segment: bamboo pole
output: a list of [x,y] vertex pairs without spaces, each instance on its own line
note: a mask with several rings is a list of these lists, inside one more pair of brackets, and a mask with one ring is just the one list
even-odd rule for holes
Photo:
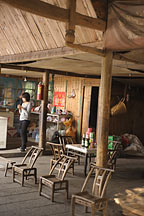
[[47,115],[47,109],[48,99],[48,95],[49,79],[49,73],[47,72],[45,72],[43,76],[43,82],[44,86],[43,99],[41,102],[41,112],[40,117],[39,132],[39,147],[43,148],[45,150],[42,152],[45,152],[46,135],[46,131]]
[[103,59],[102,69],[101,73],[101,77],[99,93],[98,106],[97,129],[96,134],[97,150],[96,165],[102,167],[106,167],[107,163],[107,159],[108,139],[109,127],[110,107],[111,92],[112,74],[112,57],[113,55],[111,51],[106,51],[106,55]]

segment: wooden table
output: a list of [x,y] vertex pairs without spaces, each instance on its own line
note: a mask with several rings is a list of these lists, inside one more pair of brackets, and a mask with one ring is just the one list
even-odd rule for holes
[[85,159],[84,166],[84,171],[85,177],[87,172],[88,159],[89,157],[89,161],[91,161],[91,157],[95,157],[96,155],[96,148],[86,148],[81,146],[83,145],[79,144],[67,144],[66,147],[68,156],[70,154],[71,154],[81,157],[83,157]]

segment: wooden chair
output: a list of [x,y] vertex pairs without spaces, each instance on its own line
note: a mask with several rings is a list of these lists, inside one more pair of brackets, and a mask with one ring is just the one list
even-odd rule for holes
[[114,145],[113,150],[111,150],[109,149],[107,154],[108,158],[108,160],[107,164],[110,169],[114,169],[115,171],[116,167],[116,163],[118,154],[118,150],[120,142],[116,141],[112,141],[114,142]]
[[[86,213],[89,206],[90,207],[92,212],[92,216],[94,216],[96,210],[103,210],[103,215],[106,216],[107,207],[108,199],[105,197],[104,197],[107,185],[113,171],[114,170],[103,168],[98,167],[96,166],[92,166],[86,178],[82,188],[81,192],[80,192],[76,194],[72,195],[72,216],[75,216],[75,204],[78,204],[84,206],[85,206]],[[95,176],[92,188],[92,192],[90,194],[87,190],[86,192],[85,189],[92,174],[95,169]]]
[[59,159],[60,159],[61,155],[65,153],[64,150],[63,146],[64,145],[55,143],[49,142],[45,143],[50,146],[53,156],[53,157],[50,161],[50,169],[51,169],[54,163]]
[[[66,180],[64,179],[69,169],[72,165],[73,164],[75,159],[72,157],[67,156],[65,155],[61,155],[61,156],[52,167],[49,173],[49,175],[40,177],[39,186],[39,195],[42,195],[47,198],[50,198],[46,193],[42,192],[43,185],[47,186],[47,187],[51,188],[52,192],[51,193],[51,199],[53,203],[54,201],[54,193],[61,190],[66,190],[67,196],[68,199],[68,180]],[[51,173],[56,172],[58,173],[54,175]]]
[[[60,136],[59,139],[60,143],[63,144],[64,151],[66,152],[66,147],[64,147],[68,144],[74,144],[74,142],[72,136]],[[80,166],[80,156],[78,156],[73,153],[74,154],[69,155],[72,156],[77,157],[77,161]]]
[[[114,171],[116,168],[116,164],[118,152],[118,150],[120,142],[115,142],[113,150],[109,149],[107,153],[107,166],[109,169],[113,169]],[[91,162],[90,164],[90,168],[94,166],[96,166],[96,162]]]
[[[116,166],[117,155],[117,151],[115,150],[109,150],[107,154],[108,159],[107,163],[107,167],[110,169],[111,169],[115,170]],[[89,171],[91,168],[92,167],[96,166],[96,162],[91,162],[89,166]]]
[[72,137],[73,136],[59,136],[59,141],[61,145],[62,143],[64,151],[66,152],[66,145],[69,144],[74,144]]
[[60,143],[63,144],[64,147],[66,144],[74,144],[74,142],[72,136],[60,136],[59,139]]
[[6,164],[4,174],[5,178],[7,175],[8,170],[12,170],[13,165],[17,162],[16,161],[8,160],[4,159],[6,160]]
[[[63,144],[59,144],[48,142],[47,143],[50,147],[52,151],[53,155],[53,157],[50,161],[50,169],[52,169],[52,166],[56,163],[58,159],[60,159],[62,154],[65,154],[64,147],[63,149]],[[74,175],[74,162],[69,169],[70,169],[72,174]]]
[[[30,176],[34,176],[35,180],[35,184],[37,181],[37,169],[33,167],[40,154],[43,150],[42,148],[37,148],[39,147],[32,146],[26,154],[21,164],[14,164],[12,168],[13,170],[13,182],[17,182],[21,184],[23,187],[24,183],[24,178],[26,178],[26,179]],[[21,181],[17,179],[16,180],[16,176],[21,176]]]
[[118,154],[116,150],[112,150],[108,151],[108,158],[107,167],[114,170],[116,169],[117,153]]

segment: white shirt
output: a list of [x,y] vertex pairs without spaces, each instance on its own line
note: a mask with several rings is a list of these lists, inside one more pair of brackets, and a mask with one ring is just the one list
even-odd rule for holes
[[20,116],[20,121],[25,120],[30,120],[30,115],[32,106],[31,102],[24,102],[26,103],[22,103],[22,108],[23,109],[19,110]]

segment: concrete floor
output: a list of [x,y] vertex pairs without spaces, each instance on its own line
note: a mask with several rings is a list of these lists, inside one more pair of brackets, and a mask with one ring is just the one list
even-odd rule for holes
[[[83,161],[81,161],[81,165],[75,164],[75,175],[68,174],[67,178],[70,184],[69,191],[69,198],[67,201],[65,198],[65,193],[63,192],[55,194],[55,202],[53,203],[49,200],[45,198],[38,195],[38,184],[35,185],[33,179],[31,179],[25,182],[25,186],[21,187],[18,183],[13,183],[12,180],[11,173],[8,173],[8,177],[3,176],[4,172],[3,170],[5,163],[1,158],[0,160],[0,216],[63,216],[67,216],[71,215],[71,198],[70,200],[72,194],[80,191],[82,185],[84,180],[83,167]],[[117,205],[114,201],[114,197],[118,197],[122,194],[124,194],[126,189],[131,189],[137,187],[144,187],[144,159],[127,159],[121,158],[117,160],[117,167],[116,171],[113,175],[108,186],[107,193],[108,198],[109,196],[108,216],[119,216],[123,215],[121,207]],[[38,177],[47,174],[49,170],[49,163],[51,156],[42,156],[37,160],[36,166],[38,169]],[[87,216],[92,215],[89,213],[85,214],[83,208],[77,206],[76,210],[79,215]],[[21,161],[21,157],[16,158],[11,158],[12,160]],[[99,213],[95,215],[103,215]],[[92,183],[93,178],[92,176],[91,181]]]

